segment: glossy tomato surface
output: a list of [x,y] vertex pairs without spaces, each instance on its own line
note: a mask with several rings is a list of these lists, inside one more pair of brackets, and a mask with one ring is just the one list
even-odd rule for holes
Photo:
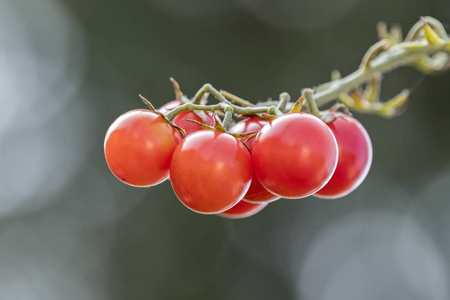
[[[204,130],[199,125],[186,120],[194,120],[204,124],[212,126],[214,124],[214,120],[210,112],[205,112],[205,121],[198,115],[192,111],[184,111],[177,115],[173,120],[174,123],[185,130],[186,134],[187,135],[200,130]],[[161,113],[166,114],[178,106],[182,105],[182,102],[178,100],[173,101],[169,102],[162,106],[159,110]]]
[[[279,196],[273,194],[263,187],[255,175],[253,174],[252,182],[246,194],[243,198],[243,200],[250,202],[258,203],[263,202],[271,202],[276,200],[280,198]],[[257,117],[252,117],[243,120],[237,123],[229,130],[233,133],[245,133],[262,130],[260,129],[269,122]],[[242,141],[245,141],[251,152],[254,142],[254,138],[247,141],[248,137],[241,138]]]
[[252,152],[253,167],[256,175],[263,186],[271,192],[285,198],[301,198],[309,196],[323,187],[331,177],[336,167],[338,156],[338,151],[336,141],[331,131],[323,121],[309,114],[303,113],[290,113],[277,118],[263,127],[254,142]]
[[339,153],[338,163],[335,171],[329,182],[320,190],[314,195],[318,197],[331,199],[342,197],[348,194],[357,188],[362,182],[368,174],[372,160],[372,146],[370,138],[364,127],[353,117],[347,116],[344,118],[338,118],[334,121],[328,124],[334,135],[337,141]]
[[240,219],[249,217],[254,215],[262,210],[267,204],[268,203],[251,203],[244,201],[241,200],[235,205],[231,208],[219,214],[220,216],[232,219]]
[[156,185],[169,177],[169,168],[172,155],[181,138],[181,134],[155,113],[148,110],[133,110],[122,115],[117,119],[113,123],[108,130],[105,138],[104,147],[105,158],[112,173],[120,180],[130,185],[141,187]]
[[210,130],[202,130],[187,136],[176,149],[173,155],[170,168],[171,184],[176,195],[183,204],[195,212],[206,214],[213,214],[220,213],[234,206],[246,193],[251,183],[252,173],[251,156],[244,144],[232,136],[228,134]]

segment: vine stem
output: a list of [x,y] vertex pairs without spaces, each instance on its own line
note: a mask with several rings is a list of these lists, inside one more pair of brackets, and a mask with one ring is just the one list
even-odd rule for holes
[[254,104],[233,94],[224,90],[221,90],[220,93],[221,94],[228,99],[233,102],[238,104],[242,106],[255,106]]
[[333,100],[337,99],[341,94],[357,87],[369,81],[378,73],[384,73],[401,66],[406,65],[414,61],[424,54],[432,54],[438,51],[444,51],[450,53],[450,48],[445,45],[431,45],[424,41],[419,41],[415,42],[406,42],[393,47],[389,50],[381,54],[373,60],[365,67],[359,69],[345,77],[325,84],[328,87],[314,94],[314,98],[318,106],[321,106],[328,103]]
[[206,105],[196,104],[192,102],[189,102],[177,107],[168,113],[165,117],[171,122],[175,116],[184,111],[190,111],[194,110],[205,111],[222,111],[231,110],[226,107],[231,107],[233,112],[238,114],[245,115],[252,115],[265,113],[277,116],[281,116],[283,113],[277,109],[277,107],[273,105],[271,106],[266,106],[242,107],[227,103],[219,103],[211,105]]
[[[363,113],[374,113],[384,117],[393,117],[403,111],[410,91],[405,90],[390,100],[383,102],[379,101],[379,93],[383,74],[402,66],[412,66],[424,73],[437,73],[450,69],[450,39],[441,23],[432,17],[424,17],[411,28],[404,41],[400,26],[393,26],[389,32],[384,23],[378,25],[378,34],[381,40],[377,42],[366,52],[358,69],[345,77],[341,77],[338,71],[332,73],[332,80],[313,89],[304,89],[309,110],[314,115],[320,117],[321,113],[318,107],[325,105],[334,100],[338,99],[350,108]],[[281,93],[278,101],[271,101],[261,102],[255,105],[248,101],[226,91],[218,91],[211,84],[207,83],[196,93],[192,100],[174,109],[165,116],[170,121],[180,112],[188,110],[209,111],[218,111],[225,112],[227,127],[232,121],[232,113],[243,115],[268,114],[279,116],[296,104],[289,103],[290,97],[288,93]],[[220,102],[218,104],[210,105],[203,104],[209,94],[213,96]],[[176,97],[183,97],[178,85],[173,79]]]

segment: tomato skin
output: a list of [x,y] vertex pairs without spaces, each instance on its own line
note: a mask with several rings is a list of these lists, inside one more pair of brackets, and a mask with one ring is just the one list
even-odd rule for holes
[[229,209],[241,200],[250,186],[252,175],[251,155],[244,144],[229,134],[210,130],[202,130],[188,136],[180,142],[173,155],[170,167],[171,184],[176,195],[185,206],[196,212],[204,214],[217,214]]
[[294,199],[307,197],[322,188],[331,177],[336,167],[338,156],[338,151],[336,141],[331,131],[323,121],[309,114],[303,113],[290,113],[277,118],[263,127],[255,139],[252,152],[252,160],[255,173],[262,185],[271,192],[281,197]]
[[236,205],[235,205],[229,209],[219,214],[219,216],[232,219],[240,219],[249,217],[254,215],[262,210],[268,203],[252,203],[240,200]]
[[[185,111],[178,114],[173,120],[176,125],[184,129],[187,135],[200,130],[204,129],[194,123],[186,120],[194,120],[207,125],[213,126],[214,122],[213,115],[209,112],[205,112],[206,123],[202,118],[192,111]],[[159,112],[166,114],[175,108],[183,104],[180,100],[174,100],[167,103],[160,108]]]
[[172,155],[176,147],[182,138],[180,133],[157,114],[148,110],[133,110],[123,114],[112,123],[107,132],[105,138],[104,147],[105,159],[112,173],[120,180],[129,185],[140,187],[146,187],[155,185],[167,179],[169,175],[169,168]]
[[165,115],[171,111],[175,108],[182,105],[183,104],[181,101],[177,100],[173,100],[173,101],[168,102],[158,109],[159,112]]
[[[252,182],[246,194],[243,198],[244,201],[255,203],[272,202],[280,198],[280,197],[271,193],[265,188],[261,184],[256,176],[253,174]],[[229,130],[233,133],[244,133],[256,131],[262,130],[260,129],[269,122],[257,117],[251,117],[238,122]],[[246,142],[246,144],[251,151],[254,141],[254,137]],[[249,138],[245,137],[240,140],[244,141]]]
[[315,193],[316,197],[328,199],[334,199],[342,197],[353,191],[363,182],[369,171],[372,160],[372,146],[370,138],[364,127],[354,118],[346,115],[345,118],[338,118],[327,126],[332,130],[336,138],[339,150],[339,157],[336,169],[331,179],[322,189]]

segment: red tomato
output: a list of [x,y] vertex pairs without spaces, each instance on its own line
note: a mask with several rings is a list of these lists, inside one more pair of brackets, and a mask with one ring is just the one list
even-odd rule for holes
[[182,103],[182,102],[178,100],[174,100],[165,104],[160,108],[157,110],[161,113],[165,115],[171,111],[175,108],[183,104]]
[[338,118],[328,125],[336,138],[339,150],[339,157],[336,169],[330,180],[322,189],[315,193],[316,197],[332,199],[342,197],[348,194],[357,188],[365,178],[369,171],[372,160],[372,146],[370,138],[366,130],[357,120],[352,117],[346,116],[345,119]]
[[[202,118],[192,111],[184,111],[177,115],[173,120],[174,123],[185,130],[187,135],[200,130],[204,130],[200,126],[187,120],[191,119],[211,126],[215,123],[212,114],[209,112],[205,112],[206,120],[206,124]],[[169,102],[162,106],[159,110],[161,113],[166,114],[175,108],[183,104],[180,100],[174,100]]]
[[206,214],[215,214],[220,213],[234,206],[246,193],[251,183],[252,175],[251,157],[249,151],[239,140],[228,134],[210,130],[202,130],[188,136],[180,142],[173,155],[170,168],[171,183],[175,193],[182,203],[190,209],[196,212]]
[[[252,182],[246,194],[242,199],[249,202],[257,203],[266,202],[271,202],[276,200],[280,198],[280,197],[273,194],[268,191],[261,184],[254,174],[253,175]],[[257,117],[252,117],[243,120],[237,123],[229,130],[233,133],[245,133],[254,131],[258,131],[269,122]],[[247,141],[246,143],[250,150],[251,150],[253,146],[254,138]],[[245,138],[240,139],[244,141],[248,138],[244,137]]]
[[331,131],[323,121],[309,114],[301,113],[292,113],[278,117],[263,127],[255,139],[252,151],[252,160],[255,173],[262,185],[271,192],[285,198],[301,198],[309,196],[323,187],[331,177],[336,167],[338,156],[338,150],[336,141]]
[[169,175],[169,168],[172,155],[175,149],[182,137],[180,133],[159,116],[155,113],[148,110],[132,110],[122,115],[117,119],[113,123],[108,130],[105,138],[104,149],[106,161],[112,173],[120,180],[130,185],[141,187],[153,186],[167,179]]
[[219,216],[220,216],[232,219],[237,219],[246,218],[251,216],[257,213],[263,209],[267,204],[268,203],[251,203],[244,201],[239,201],[236,205],[229,209],[219,214]]

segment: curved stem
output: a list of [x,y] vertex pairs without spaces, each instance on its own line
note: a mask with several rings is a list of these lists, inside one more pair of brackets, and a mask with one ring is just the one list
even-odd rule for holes
[[202,98],[205,93],[209,93],[215,97],[218,101],[223,102],[229,104],[231,104],[221,93],[210,84],[209,83],[205,83],[202,88],[200,88],[198,92],[196,94],[193,99],[193,103],[196,104],[200,104]]
[[383,39],[371,46],[364,56],[361,63],[360,68],[369,68],[372,61],[380,52],[387,50],[390,45],[390,43],[388,39]]
[[[408,95],[400,93],[399,101],[380,102],[378,98],[383,73],[385,73],[402,66],[411,66],[424,73],[437,73],[450,69],[450,40],[442,24],[437,20],[431,17],[424,17],[412,27],[403,42],[400,28],[394,26],[389,32],[385,23],[380,23],[378,27],[378,33],[381,40],[374,44],[366,53],[359,68],[344,78],[336,71],[331,81],[320,85],[315,90],[307,89],[306,99],[311,113],[317,116],[321,115],[318,107],[326,104],[338,98],[351,108],[364,113],[375,113],[385,117],[393,117],[403,108]],[[254,104],[228,92],[216,90],[211,84],[205,84],[195,95],[192,102],[181,105],[166,115],[170,121],[179,113],[185,110],[194,110],[225,111],[225,107],[230,107],[226,112],[230,115],[229,111],[233,110],[235,114],[248,115],[266,113],[278,116],[282,114],[282,111],[289,110],[294,104],[289,102],[290,96],[286,93],[280,94],[280,101],[268,101]],[[220,103],[216,105],[201,105],[201,98],[208,94],[213,95]],[[175,90],[178,96],[182,93],[174,82]]]
[[285,111],[286,107],[286,106],[291,99],[291,96],[286,92],[284,92],[279,95],[279,99],[280,99],[278,104],[277,107],[280,111]]
[[430,45],[425,41],[419,41],[400,44],[381,54],[370,63],[367,68],[360,68],[346,77],[330,82],[326,88],[316,93],[314,98],[318,106],[323,105],[339,97],[340,94],[353,89],[367,82],[377,73],[384,73],[400,66],[406,65],[412,62],[422,55],[425,54],[431,54],[440,51],[445,51],[450,53],[450,50],[446,49],[446,45]]

